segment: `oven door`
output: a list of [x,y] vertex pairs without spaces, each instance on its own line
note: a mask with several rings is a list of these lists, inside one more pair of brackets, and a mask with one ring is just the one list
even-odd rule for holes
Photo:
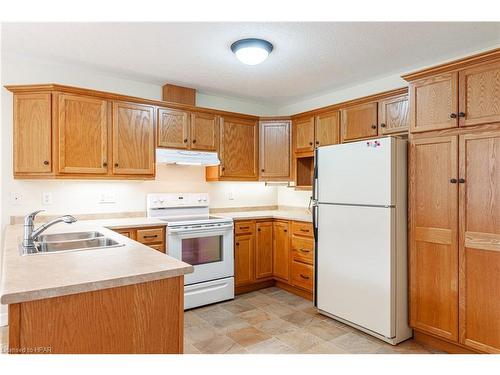
[[181,260],[194,266],[194,272],[190,274],[185,275],[185,285],[187,285],[234,276],[233,228],[233,223],[225,223],[223,224],[215,224],[199,225],[188,227],[174,227],[168,228],[168,255]]

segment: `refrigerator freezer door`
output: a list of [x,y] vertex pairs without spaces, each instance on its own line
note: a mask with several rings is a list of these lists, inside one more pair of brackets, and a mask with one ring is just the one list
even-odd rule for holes
[[391,253],[394,248],[394,239],[391,230],[394,226],[395,208],[349,206],[320,204],[318,208],[318,233],[316,274],[316,297],[317,307],[321,310],[389,338],[395,336],[395,287],[393,275],[395,271],[395,263]]
[[387,206],[395,204],[393,169],[391,161],[395,149],[394,145],[395,139],[388,137],[377,139],[336,145],[319,148],[317,160],[318,172],[317,190],[318,194],[317,199],[320,203],[332,203]]

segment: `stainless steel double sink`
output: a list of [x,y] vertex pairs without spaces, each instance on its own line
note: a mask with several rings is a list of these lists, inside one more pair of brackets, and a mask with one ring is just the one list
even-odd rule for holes
[[85,232],[72,232],[56,234],[50,234],[40,235],[35,242],[35,248],[31,250],[27,250],[21,245],[20,247],[21,255],[29,255],[55,253],[96,249],[110,248],[124,246],[124,245],[108,237],[105,237],[103,233],[95,231],[89,231]]

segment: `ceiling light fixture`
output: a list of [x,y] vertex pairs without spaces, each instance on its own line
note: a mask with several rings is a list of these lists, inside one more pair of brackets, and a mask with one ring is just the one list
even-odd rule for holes
[[231,49],[238,59],[245,64],[250,65],[256,65],[264,61],[269,55],[273,49],[273,45],[269,42],[265,40],[253,38],[249,38],[245,39],[242,39],[235,42],[231,45]]

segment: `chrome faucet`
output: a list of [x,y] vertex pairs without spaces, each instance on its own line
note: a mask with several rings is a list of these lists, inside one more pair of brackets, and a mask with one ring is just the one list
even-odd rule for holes
[[36,215],[41,212],[46,210],[39,210],[29,214],[25,216],[24,221],[24,233],[22,245],[25,250],[32,252],[35,250],[35,242],[40,234],[53,225],[60,222],[64,222],[70,224],[77,221],[77,219],[70,215],[65,215],[57,218],[47,223],[42,225],[38,228],[34,230],[34,220]]

